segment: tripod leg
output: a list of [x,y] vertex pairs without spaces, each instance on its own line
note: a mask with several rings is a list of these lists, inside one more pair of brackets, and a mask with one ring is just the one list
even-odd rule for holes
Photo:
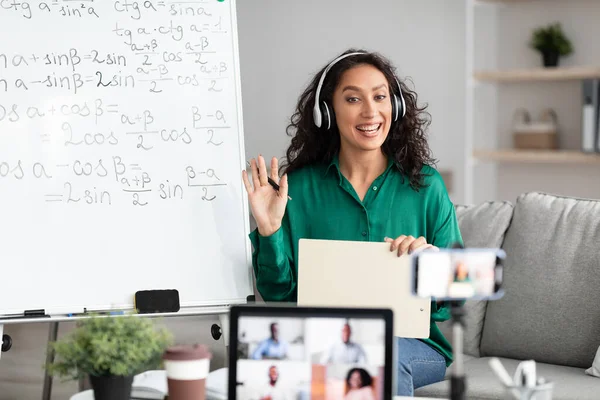
[[463,341],[463,332],[462,325],[458,322],[453,323],[453,346],[455,355],[454,368],[454,376],[464,376],[464,370]]
[[464,400],[466,395],[466,381],[464,373],[464,367],[463,346],[464,342],[463,333],[463,324],[464,310],[461,304],[453,304],[452,309],[453,333],[453,344],[454,362],[452,368],[450,398],[452,400]]

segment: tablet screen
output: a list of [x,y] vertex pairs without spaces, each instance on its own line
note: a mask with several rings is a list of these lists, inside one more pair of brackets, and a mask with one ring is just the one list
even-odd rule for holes
[[348,318],[312,317],[273,317],[240,315],[238,322],[237,333],[236,378],[237,382],[236,399],[241,400],[295,400],[300,399],[347,400],[359,399],[370,400],[383,400],[385,355],[385,319],[370,317]]

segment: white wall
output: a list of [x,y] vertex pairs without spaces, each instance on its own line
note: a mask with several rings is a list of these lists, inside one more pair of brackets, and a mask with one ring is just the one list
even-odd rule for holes
[[432,119],[430,130],[431,145],[438,162],[438,169],[453,169],[457,202],[462,198],[465,79],[464,81],[464,1],[451,0],[315,0],[293,1],[269,0],[237,0],[246,150],[247,157],[255,157],[260,153],[267,157],[273,156],[282,157],[289,143],[285,130],[298,98],[315,73],[338,54],[351,46],[380,52],[390,58],[398,69],[400,77],[410,77],[421,104],[428,103]]
[[[536,27],[560,20],[565,32],[574,44],[575,52],[570,56],[560,60],[560,66],[591,66],[600,64],[600,53],[597,40],[600,35],[600,3],[596,1],[582,0],[556,1],[541,1],[521,2],[496,7],[497,19],[496,43],[490,42],[484,43],[476,50],[481,51],[488,45],[498,50],[493,63],[484,60],[488,67],[507,68],[528,68],[541,66],[541,58],[538,53],[527,46],[531,33]],[[476,110],[486,109],[479,119],[489,118],[487,128],[497,134],[498,147],[512,148],[511,122],[515,108],[523,107],[529,110],[533,118],[537,118],[544,108],[551,107],[557,112],[560,127],[559,140],[561,148],[579,150],[581,141],[581,114],[582,98],[580,81],[553,82],[518,83],[491,85],[497,87],[497,128],[493,122],[493,113],[488,113],[490,96],[481,96]],[[561,164],[498,164],[495,196],[481,191],[475,202],[493,198],[514,201],[520,193],[536,190],[578,197],[600,198],[600,165],[589,166]],[[480,6],[476,15],[486,19],[492,9]],[[495,175],[485,176],[476,183],[486,184],[485,179]],[[479,26],[476,34],[485,33],[485,27]],[[489,135],[488,131],[476,131],[476,135]],[[486,83],[478,91],[491,90]],[[490,168],[483,165],[477,169]]]

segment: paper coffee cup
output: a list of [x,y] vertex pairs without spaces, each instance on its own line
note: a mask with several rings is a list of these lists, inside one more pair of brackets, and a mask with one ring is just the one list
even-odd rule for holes
[[169,400],[205,400],[205,387],[206,379],[209,373],[211,354],[207,347],[203,345],[193,345],[189,346],[184,345],[168,347],[163,356],[167,379],[169,396]]

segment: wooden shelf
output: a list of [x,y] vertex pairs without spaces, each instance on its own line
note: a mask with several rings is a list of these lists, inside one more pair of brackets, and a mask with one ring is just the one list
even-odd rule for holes
[[519,3],[532,1],[534,0],[476,0],[476,3]]
[[[475,0],[475,3],[486,4],[492,3],[507,4],[520,3],[524,3],[538,1],[543,1],[541,0]],[[561,1],[566,2],[570,0],[555,0],[557,1]]]
[[583,67],[567,67],[545,68],[520,69],[510,70],[482,71],[474,72],[474,79],[482,81],[509,82],[536,81],[549,81],[572,80],[576,80],[600,78],[600,66],[587,66]]
[[473,155],[476,159],[484,161],[491,161],[511,163],[539,163],[562,164],[595,164],[600,165],[600,153],[590,154],[572,150],[527,150],[505,149],[503,150],[474,150]]
[[476,0],[477,3],[519,3],[535,1],[536,0]]

